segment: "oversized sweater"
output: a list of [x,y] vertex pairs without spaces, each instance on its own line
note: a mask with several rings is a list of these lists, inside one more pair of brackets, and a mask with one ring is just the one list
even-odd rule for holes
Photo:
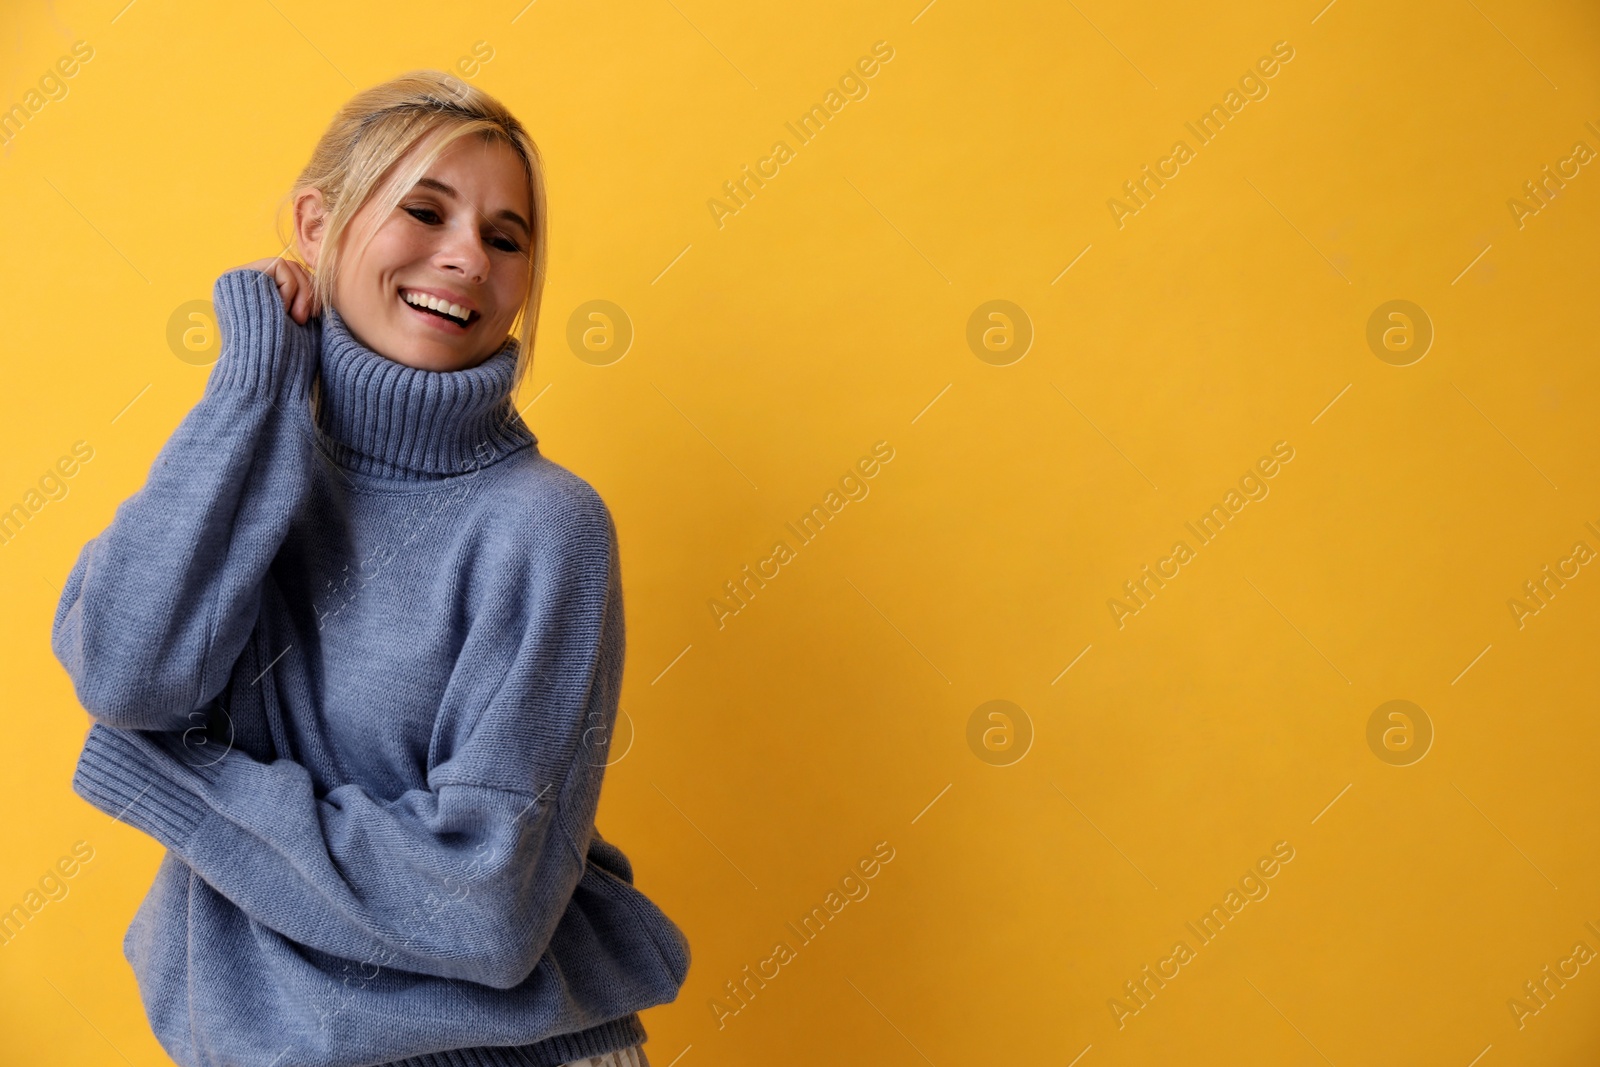
[[213,290],[223,347],[201,396],[157,455],[145,484],[78,555],[53,621],[52,647],[94,720],[71,784],[89,803],[158,839],[168,850],[122,942],[155,1036],[182,1067],[511,1067],[550,1067],[645,1041],[637,1011],[674,1000],[690,966],[682,931],[634,885],[630,861],[593,826],[624,669],[624,618],[616,535],[608,507],[585,481],[544,457],[511,403],[515,339],[479,366],[447,373],[408,368],[361,345],[333,308],[302,326],[291,320],[269,275],[244,267],[220,275]]

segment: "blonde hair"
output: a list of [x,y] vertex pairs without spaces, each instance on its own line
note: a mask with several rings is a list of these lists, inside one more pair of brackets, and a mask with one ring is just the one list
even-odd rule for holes
[[331,308],[335,277],[346,256],[345,237],[355,215],[382,189],[391,169],[413,148],[431,137],[436,140],[401,172],[396,174],[374,216],[379,226],[439,156],[455,140],[472,135],[507,144],[523,162],[531,208],[530,269],[523,301],[511,330],[520,342],[511,393],[520,386],[531,361],[547,262],[547,219],[544,177],[539,149],[520,123],[497,99],[449,74],[433,70],[411,71],[358,93],[341,107],[313,149],[312,156],[279,207],[280,227],[286,205],[292,225],[294,199],[310,188],[320,189],[328,208],[318,270],[313,273],[313,288],[321,307]]

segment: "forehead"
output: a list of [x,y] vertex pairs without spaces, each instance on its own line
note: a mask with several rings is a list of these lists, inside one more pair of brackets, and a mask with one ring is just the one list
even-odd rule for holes
[[458,138],[445,148],[429,168],[429,172],[440,169],[450,169],[458,172],[471,171],[508,178],[520,185],[523,181],[523,170],[519,155],[501,138],[469,134]]
[[[443,150],[424,172],[418,183],[442,193],[436,183],[442,184],[487,211],[490,207],[511,209],[527,219],[530,206],[527,175],[520,156],[502,140],[468,135],[459,138]],[[420,155],[428,146],[420,143],[409,154]]]

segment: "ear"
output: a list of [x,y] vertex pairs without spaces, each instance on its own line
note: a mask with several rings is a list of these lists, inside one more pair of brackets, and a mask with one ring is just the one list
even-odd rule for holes
[[310,188],[297,196],[294,204],[295,218],[295,233],[300,253],[307,265],[314,271],[317,267],[323,239],[326,231],[327,207],[325,199],[320,189]]

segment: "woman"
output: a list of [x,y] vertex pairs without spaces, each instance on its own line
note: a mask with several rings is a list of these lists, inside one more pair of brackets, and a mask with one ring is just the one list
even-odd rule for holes
[[56,613],[51,644],[94,720],[72,784],[87,801],[158,839],[169,849],[123,943],[156,1037],[183,1067],[646,1065],[638,1010],[675,1000],[690,963],[684,934],[632,884],[631,863],[593,827],[623,671],[624,621],[615,529],[606,505],[586,482],[545,458],[511,401],[530,357],[546,259],[543,179],[537,147],[502,104],[444,74],[417,71],[357,95],[333,119],[291,194],[296,243],[307,267],[273,258],[224,272],[213,289],[223,348],[202,395],[162,449],[145,484],[81,552]]

